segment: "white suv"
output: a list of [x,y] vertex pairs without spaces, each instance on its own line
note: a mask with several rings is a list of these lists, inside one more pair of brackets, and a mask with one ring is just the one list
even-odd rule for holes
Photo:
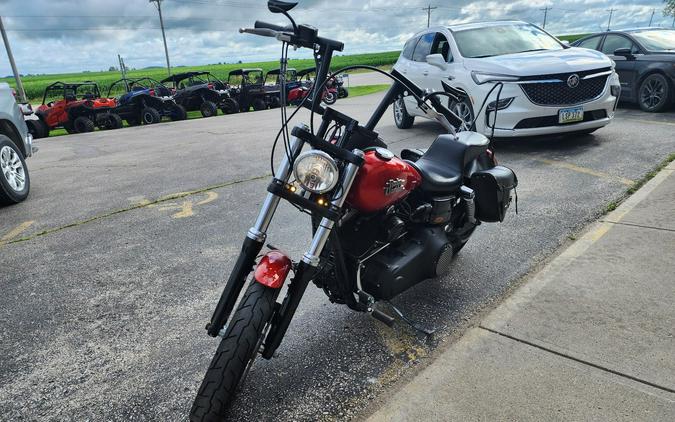
[[[441,81],[467,92],[468,100],[447,105],[468,123],[476,119],[476,131],[497,137],[514,137],[569,133],[589,133],[611,123],[620,92],[620,84],[612,62],[607,56],[597,51],[569,47],[536,26],[520,21],[499,21],[499,22],[464,24],[447,27],[430,28],[417,34],[407,42],[394,68],[424,89],[442,91]],[[411,96],[394,103],[394,116],[398,128],[410,128],[416,116],[424,116]]]

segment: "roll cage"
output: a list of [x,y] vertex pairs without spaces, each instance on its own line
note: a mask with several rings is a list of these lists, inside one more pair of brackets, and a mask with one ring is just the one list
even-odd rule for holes
[[[66,83],[58,81],[47,86],[44,91],[42,104],[47,104],[47,97],[61,98],[67,101],[88,100],[99,98],[101,97],[100,91],[97,84],[92,81],[87,81],[76,83]],[[87,93],[82,94],[83,90]],[[77,98],[79,94],[81,98]]]

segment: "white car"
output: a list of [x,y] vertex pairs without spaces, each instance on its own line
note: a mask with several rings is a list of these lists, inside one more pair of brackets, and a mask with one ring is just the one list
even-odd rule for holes
[[[458,103],[449,102],[448,106],[468,123],[475,119],[476,131],[497,137],[516,137],[571,133],[590,133],[610,123],[618,101],[620,86],[613,62],[604,54],[593,50],[569,47],[535,25],[519,21],[497,21],[499,22],[463,24],[446,27],[429,28],[417,34],[407,42],[394,68],[423,89],[435,91],[443,90],[441,81],[466,92],[469,99]],[[415,117],[424,115],[412,97],[405,97],[394,102],[394,114],[396,125],[402,129],[411,127]]]

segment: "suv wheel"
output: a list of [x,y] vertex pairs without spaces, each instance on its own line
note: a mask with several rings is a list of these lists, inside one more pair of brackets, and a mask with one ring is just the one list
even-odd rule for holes
[[670,98],[670,87],[666,78],[660,74],[652,74],[645,78],[640,85],[638,92],[638,102],[641,109],[648,112],[657,112],[661,111],[669,104]]
[[403,98],[398,98],[394,103],[393,111],[394,113],[394,118],[396,126],[400,129],[407,129],[411,128],[414,122],[414,117],[409,115],[407,112]]
[[30,187],[30,180],[26,164],[22,154],[11,140],[6,135],[0,135],[0,204],[6,205],[15,204],[26,199],[28,195]]
[[203,117],[209,117],[216,116],[217,114],[217,105],[213,102],[209,101],[205,101],[201,104],[200,109],[200,111]]
[[83,116],[79,116],[74,120],[73,124],[73,128],[76,133],[81,133],[92,132],[95,128],[95,124],[92,120],[87,117]]
[[[450,110],[464,121],[467,127],[470,128],[473,123],[474,115],[472,107],[469,99],[465,99],[458,102],[451,102],[450,106]],[[491,116],[494,117],[494,112]]]

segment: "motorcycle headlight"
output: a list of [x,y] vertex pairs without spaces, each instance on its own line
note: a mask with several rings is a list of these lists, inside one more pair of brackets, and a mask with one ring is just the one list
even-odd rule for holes
[[332,157],[323,151],[313,150],[302,153],[296,158],[294,166],[294,174],[296,179],[304,190],[317,194],[321,194],[329,191],[333,189],[337,183],[339,174],[337,166]]

